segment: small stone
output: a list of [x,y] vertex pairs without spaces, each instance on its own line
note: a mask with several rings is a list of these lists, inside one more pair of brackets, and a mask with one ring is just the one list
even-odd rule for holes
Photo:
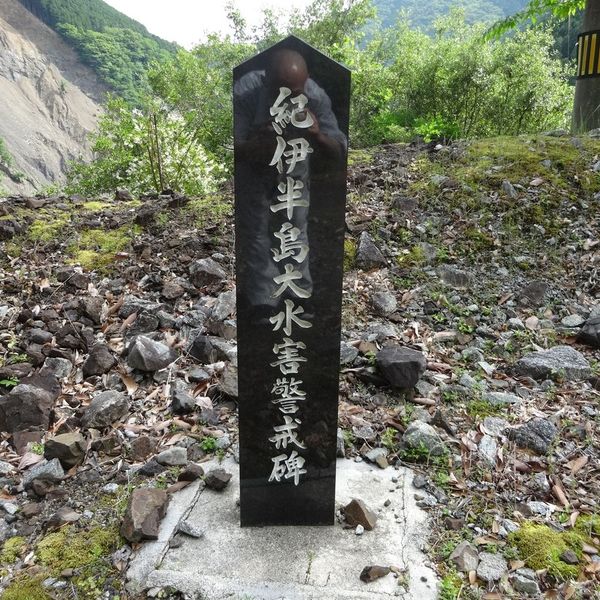
[[194,538],[198,539],[204,537],[204,531],[196,527],[187,521],[181,521],[178,526],[178,532],[188,536]]
[[492,582],[500,580],[508,571],[508,567],[506,559],[501,554],[497,554],[486,552],[482,552],[479,556],[479,564],[477,568],[477,576],[482,580],[486,582]]
[[492,406],[497,407],[502,407],[519,404],[521,403],[521,398],[513,394],[502,392],[487,392],[483,394],[483,398],[486,402]]
[[560,560],[570,565],[576,565],[580,562],[578,558],[576,553],[571,549],[566,549],[560,556]]
[[222,283],[227,277],[227,273],[222,269],[220,265],[210,258],[204,258],[196,261],[189,267],[190,279],[195,287],[201,288]]
[[356,527],[357,525],[361,525],[368,531],[373,530],[377,521],[377,517],[365,504],[362,500],[354,499],[342,509],[347,524],[351,527]]
[[218,469],[211,469],[206,475],[204,480],[206,487],[213,490],[220,491],[224,489],[228,484],[232,476],[231,474],[222,469],[216,468]]
[[121,528],[121,535],[130,542],[137,543],[144,539],[149,539],[154,540],[158,539],[158,534],[160,522],[165,515],[167,506],[169,499],[165,490],[144,488],[138,488],[133,491],[129,501],[128,507]]
[[112,390],[101,393],[93,398],[92,402],[87,406],[81,420],[83,426],[87,428],[96,428],[101,429],[107,427],[127,414],[129,410],[129,401],[125,394]]
[[517,570],[512,576],[511,581],[513,587],[517,592],[538,598],[540,595],[540,590],[535,572],[531,569],[523,568]]
[[46,524],[48,528],[52,529],[56,529],[61,527],[66,524],[70,524],[75,523],[81,519],[81,514],[80,514],[68,507],[61,507],[57,512],[50,516]]
[[340,365],[348,365],[352,364],[357,357],[359,353],[358,349],[354,346],[342,340],[340,347]]
[[427,361],[422,353],[411,349],[393,345],[385,347],[379,351],[376,357],[376,362],[379,369],[390,385],[402,389],[409,389],[414,387],[425,370],[427,365]]
[[56,458],[49,461],[44,460],[36,465],[26,472],[23,478],[23,487],[27,489],[32,485],[35,480],[53,483],[60,482],[65,477],[65,473],[58,459]]
[[178,477],[178,481],[194,481],[199,479],[204,476],[204,469],[199,465],[195,463],[189,463],[181,472]]
[[42,513],[44,509],[44,504],[36,502],[30,502],[26,504],[21,508],[21,514],[24,518],[28,519],[32,517],[36,516]]
[[146,436],[140,436],[131,441],[131,458],[135,461],[141,461],[145,459],[156,451],[157,444],[157,440],[154,438]]
[[588,319],[583,326],[577,338],[579,342],[587,345],[593,348],[600,348],[600,316],[596,316]]
[[373,565],[375,566],[368,566],[363,569],[360,575],[360,580],[366,583],[369,583],[386,576],[391,572],[391,569],[388,567]]
[[117,361],[106,344],[97,343],[91,349],[88,357],[82,366],[83,374],[85,378],[106,373],[116,365]]
[[44,457],[49,460],[54,458],[58,458],[65,469],[69,469],[83,462],[87,449],[87,443],[84,437],[80,433],[72,432],[58,435],[50,439],[45,443],[44,450]]
[[581,327],[585,323],[585,319],[583,319],[580,315],[574,314],[570,314],[572,315],[568,315],[561,319],[561,324],[566,327],[572,328]]
[[360,237],[356,257],[356,266],[361,269],[368,270],[373,268],[385,266],[387,262],[381,251],[377,246],[371,235],[367,232],[363,231]]
[[390,292],[377,292],[373,294],[371,301],[374,309],[376,313],[382,316],[387,316],[395,312],[397,308],[397,301],[395,295]]
[[360,524],[356,526],[355,533],[358,536],[363,535],[365,530],[364,526]]
[[517,199],[519,196],[517,191],[511,182],[507,180],[503,180],[502,185],[502,189],[507,196],[511,199]]
[[182,296],[185,292],[184,288],[181,284],[174,280],[170,280],[165,282],[162,289],[161,294],[163,297],[169,300],[173,300],[178,298]]
[[101,488],[101,490],[104,494],[111,495],[116,495],[119,490],[121,486],[119,484],[115,483],[108,483]]
[[345,458],[345,442],[343,432],[341,428],[337,428],[336,447],[336,454],[337,458]]
[[171,364],[177,357],[177,352],[162,343],[145,336],[139,334],[130,347],[127,362],[131,368],[143,371],[150,372],[161,370]]
[[227,396],[234,399],[238,397],[238,371],[236,366],[232,363],[227,363],[222,373],[218,386],[219,391]]
[[460,518],[446,517],[444,522],[446,529],[454,531],[460,531],[465,525],[465,518]]
[[481,438],[478,449],[479,454],[485,462],[489,467],[494,467],[496,464],[497,447],[497,443],[495,439],[491,436],[486,434]]
[[431,456],[441,456],[447,453],[447,449],[434,428],[430,425],[422,421],[417,420],[410,423],[403,436],[403,443],[408,447],[417,450],[425,449]]
[[193,412],[195,408],[195,399],[192,395],[186,383],[181,380],[176,380],[173,385],[172,390],[171,411],[176,414],[185,414]]
[[184,448],[176,446],[163,451],[156,456],[156,460],[159,464],[167,466],[184,466],[187,462],[187,450]]
[[546,282],[540,281],[532,281],[521,290],[520,295],[520,300],[533,306],[540,306],[544,301],[549,286]]
[[124,188],[117,188],[115,192],[115,200],[120,201],[130,201],[134,199],[134,198],[130,191]]
[[543,455],[547,454],[558,433],[556,426],[547,419],[541,418],[535,418],[516,429],[510,429],[506,431],[509,439],[514,440],[519,447],[526,448]]
[[197,335],[193,340],[187,349],[187,353],[193,358],[204,364],[211,364],[217,362],[218,358],[218,350],[214,347],[210,336],[204,335]]
[[65,358],[55,357],[46,357],[43,367],[43,373],[52,373],[57,379],[61,380],[69,376],[73,368],[73,365],[71,361]]
[[456,289],[467,289],[471,284],[471,276],[466,272],[450,265],[442,265],[438,271],[440,277],[445,284]]
[[468,573],[472,571],[476,571],[479,563],[479,555],[476,547],[468,541],[461,541],[450,555],[448,560],[456,567],[458,571]]
[[35,375],[24,379],[10,391],[7,395],[0,397],[0,431],[12,433],[33,429],[48,429],[50,418],[50,414],[56,400],[60,394],[61,388],[60,384],[54,375],[48,374],[46,375]]
[[557,346],[548,350],[532,353],[525,356],[516,363],[515,368],[519,374],[530,377],[537,380],[541,380],[559,376],[571,381],[583,380],[587,379],[592,373],[589,363],[581,353],[569,346]]

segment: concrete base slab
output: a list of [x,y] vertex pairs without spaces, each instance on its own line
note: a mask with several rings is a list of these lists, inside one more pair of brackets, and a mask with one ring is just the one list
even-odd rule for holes
[[[221,466],[234,475],[228,487],[223,493],[191,486],[176,495],[162,524],[158,541],[145,544],[137,553],[128,572],[129,590],[137,592],[155,587],[171,586],[195,598],[205,600],[369,600],[392,598],[431,600],[437,599],[437,579],[420,549],[428,537],[427,514],[415,505],[411,471],[405,469],[381,468],[339,459],[337,466],[336,502],[340,508],[354,498],[363,500],[379,517],[375,529],[360,536],[338,524],[330,527],[291,527],[241,528],[239,524],[239,470],[235,462],[226,460]],[[406,571],[405,576],[397,577],[391,574],[367,585],[358,579],[362,569],[369,565],[392,566]],[[206,532],[201,539],[187,538],[179,548],[169,548],[168,542],[181,519]],[[204,465],[206,469],[217,466],[217,462]]]

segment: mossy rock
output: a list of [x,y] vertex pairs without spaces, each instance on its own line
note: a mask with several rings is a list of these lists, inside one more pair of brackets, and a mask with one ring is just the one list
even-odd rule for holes
[[534,570],[547,570],[548,574],[557,580],[563,580],[576,579],[579,573],[579,568],[575,565],[570,565],[562,561],[559,557],[567,550],[573,550],[579,558],[581,558],[584,539],[582,535],[574,531],[566,532],[558,532],[545,525],[530,523],[525,523],[518,531],[509,535],[509,543],[515,546],[528,567]]

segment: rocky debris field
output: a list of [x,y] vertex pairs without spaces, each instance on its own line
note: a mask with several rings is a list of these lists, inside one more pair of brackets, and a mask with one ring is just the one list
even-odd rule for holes
[[[557,131],[545,136],[491,139],[445,146],[397,145],[350,153],[338,442],[339,454],[386,470],[402,463],[415,470],[414,494],[433,519],[432,537],[421,544],[441,576],[440,598],[599,598],[600,570],[600,138],[593,134],[576,138]],[[217,196],[192,200],[172,193],[135,199],[124,189],[111,198],[5,198],[0,204],[0,587],[6,600],[128,598],[123,577],[135,545],[155,537],[172,493],[199,479],[216,491],[225,488],[231,476],[222,469],[204,473],[203,460],[236,453],[236,336],[231,189]],[[378,535],[372,509],[357,502],[345,509],[347,524],[363,535]],[[366,585],[378,577],[402,577],[385,566],[366,565],[360,576]],[[153,590],[148,597],[178,597],[176,590]]]

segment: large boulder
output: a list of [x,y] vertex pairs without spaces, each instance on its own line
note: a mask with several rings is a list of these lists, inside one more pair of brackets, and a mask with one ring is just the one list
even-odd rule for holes
[[130,367],[136,369],[143,371],[150,372],[161,370],[171,364],[177,357],[177,352],[172,349],[163,343],[152,339],[146,336],[140,335],[133,342],[130,347],[127,362]]
[[133,543],[137,543],[144,539],[157,540],[160,522],[166,513],[169,498],[165,490],[157,489],[149,489],[139,488],[134,490],[130,498],[129,503],[120,531],[124,538]]
[[590,377],[592,373],[590,365],[583,355],[572,347],[571,346],[556,346],[548,350],[536,352],[527,355],[522,358],[516,363],[515,368],[518,374],[530,377],[534,379],[541,380],[559,376],[569,380],[584,380]]
[[55,376],[51,374],[35,375],[24,379],[5,396],[0,398],[0,431],[12,433],[29,429],[47,429],[49,425],[51,412],[55,401],[60,394],[61,388],[60,384]]
[[425,370],[427,363],[424,355],[420,352],[411,349],[393,345],[394,346],[387,346],[380,350],[376,357],[377,366],[388,383],[394,387],[404,389],[408,389],[414,387]]
[[109,390],[96,396],[86,408],[81,420],[83,426],[87,428],[103,428],[107,427],[127,414],[129,409],[129,401],[125,394],[113,390]]

